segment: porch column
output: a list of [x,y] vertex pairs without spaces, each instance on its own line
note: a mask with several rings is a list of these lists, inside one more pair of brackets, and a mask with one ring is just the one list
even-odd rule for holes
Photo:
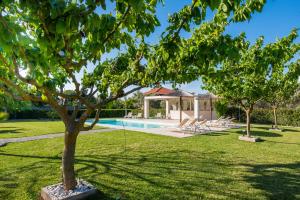
[[170,111],[169,104],[169,100],[168,99],[165,101],[166,105],[166,119],[168,119],[169,115],[169,109]]
[[179,103],[180,117],[180,122],[182,122],[182,96],[181,95],[179,99]]
[[210,120],[212,120],[212,108],[213,110],[212,103],[212,98],[210,96]]
[[199,108],[199,97],[194,97],[194,118],[199,120],[200,115]]
[[144,98],[144,118],[147,118],[145,119],[149,118],[149,100]]

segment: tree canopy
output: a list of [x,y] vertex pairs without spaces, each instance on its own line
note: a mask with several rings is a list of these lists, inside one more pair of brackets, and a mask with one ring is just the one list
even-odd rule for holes
[[[216,66],[215,70],[211,72],[209,76],[205,76],[203,79],[207,89],[217,95],[231,103],[240,105],[245,111],[247,115],[247,133],[250,137],[250,115],[253,109],[253,106],[259,101],[270,97],[274,88],[282,86],[277,86],[278,82],[279,82],[286,78],[286,85],[290,82],[295,83],[294,78],[291,77],[299,77],[300,71],[300,64],[299,60],[293,61],[293,60],[300,49],[300,45],[293,43],[298,36],[297,31],[293,30],[288,36],[280,39],[276,42],[265,45],[263,43],[263,37],[258,38],[253,46],[244,38],[239,50],[240,56],[236,57],[236,59],[225,59],[220,66]],[[273,98],[277,98],[274,95]]]
[[[146,39],[150,34],[154,34],[156,27],[160,25],[156,13],[157,5],[162,2],[158,0],[114,0],[108,1],[102,0],[70,0],[66,1],[60,0],[39,1],[27,0],[14,1],[10,0],[2,0],[0,4],[0,82],[4,85],[3,92],[15,98],[49,104],[59,115],[66,125],[65,144],[63,159],[63,177],[65,189],[72,189],[76,185],[74,169],[74,156],[76,140],[80,130],[89,130],[95,125],[99,118],[100,109],[108,103],[146,86],[150,86],[160,81],[188,82],[198,78],[199,74],[206,73],[210,65],[218,63],[229,56],[236,56],[237,51],[234,47],[239,45],[240,38],[234,38],[223,34],[227,24],[249,19],[254,11],[261,11],[265,0],[254,0],[250,1],[238,0],[206,1],[194,0],[178,12],[171,15],[169,19],[169,25],[161,37],[160,41],[153,43],[147,43]],[[84,127],[86,121],[94,110],[98,110],[94,122],[88,127]],[[211,21],[206,19],[206,14],[209,9],[213,11],[214,16]],[[65,93],[66,86],[72,84],[75,93]],[[181,31],[191,32],[190,38],[181,38]],[[67,104],[72,100],[73,110],[69,112]],[[87,109],[79,115],[78,110],[82,105]],[[106,5],[109,1],[113,9],[108,11]],[[106,58],[111,52],[117,52],[114,57]],[[93,71],[88,71],[88,66],[92,66]],[[83,72],[83,77],[79,78],[79,72]]]

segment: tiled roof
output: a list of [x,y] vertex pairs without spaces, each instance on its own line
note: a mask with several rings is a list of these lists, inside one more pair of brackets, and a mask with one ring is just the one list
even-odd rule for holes
[[168,89],[166,88],[161,87],[157,88],[154,88],[144,93],[144,95],[159,95],[157,96],[162,95],[169,95],[176,92],[175,90]]
[[179,96],[188,97],[192,97],[195,95],[193,94],[185,91],[179,90],[173,90],[161,87],[157,88],[154,88],[144,93],[145,96],[151,95],[152,96]]

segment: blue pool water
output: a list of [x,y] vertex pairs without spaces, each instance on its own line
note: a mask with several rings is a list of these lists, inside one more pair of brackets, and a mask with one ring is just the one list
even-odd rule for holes
[[[159,128],[163,127],[163,126],[155,124],[149,124],[141,122],[135,122],[125,121],[117,119],[101,119],[103,120],[99,120],[98,124],[101,125],[118,126],[122,126],[130,128],[139,128],[143,129],[152,128]],[[91,120],[86,121],[89,122],[91,122]]]

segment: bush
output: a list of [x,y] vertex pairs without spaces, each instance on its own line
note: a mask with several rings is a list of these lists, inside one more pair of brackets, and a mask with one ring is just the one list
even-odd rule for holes
[[49,118],[48,113],[53,111],[49,110],[51,111],[47,110],[20,110],[18,111],[17,111],[10,113],[10,119],[47,119]]
[[[283,108],[277,110],[277,120],[279,125],[292,126],[300,126],[300,109],[291,109]],[[254,109],[251,115],[251,122],[255,123],[268,124],[273,124],[274,121],[273,110],[269,109]],[[225,116],[230,116],[235,118],[241,121],[241,122],[245,122],[246,120],[246,116],[244,111],[243,110],[236,107],[229,107],[227,112],[226,112]]]
[[[51,110],[24,110],[20,111],[16,111],[12,113],[11,112],[10,119],[49,119],[53,120],[56,119],[60,119],[60,118],[56,112]],[[100,113],[100,118],[115,118],[124,117],[125,115],[125,109],[102,109]],[[140,112],[143,113],[142,110],[134,109],[127,109],[127,113],[131,112],[135,115]],[[95,116],[96,112],[95,110],[90,116],[91,118]],[[83,112],[85,112],[82,110],[78,112],[78,116]]]
[[4,112],[0,112],[0,121],[4,121],[8,119],[9,117],[9,113]]
[[[100,118],[109,118],[120,117],[124,117],[125,115],[125,109],[104,109],[102,110],[101,110],[100,114]],[[127,113],[132,112],[130,109],[127,109]],[[92,115],[92,118],[94,115],[96,114]]]
[[58,119],[60,118],[56,111],[48,111],[46,114],[48,118],[53,120]]
[[216,112],[218,118],[222,116],[226,115],[227,111],[228,113],[229,106],[228,108],[228,103],[224,101],[220,100],[219,102],[218,100],[215,104],[215,108]]

